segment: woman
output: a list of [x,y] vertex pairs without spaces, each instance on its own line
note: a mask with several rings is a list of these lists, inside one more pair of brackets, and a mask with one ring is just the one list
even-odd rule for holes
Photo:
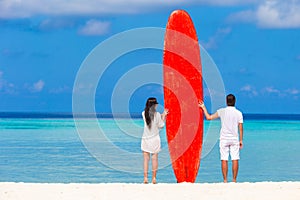
[[156,182],[156,174],[158,167],[158,153],[160,150],[161,146],[159,133],[160,129],[164,127],[164,123],[167,113],[168,115],[168,111],[166,108],[162,114],[156,111],[156,110],[158,103],[156,99],[152,97],[147,100],[145,108],[142,114],[144,122],[144,130],[142,139],[141,144],[141,150],[143,151],[144,163],[144,183],[148,183],[148,164],[150,159],[150,155],[152,155],[152,183],[155,184]]

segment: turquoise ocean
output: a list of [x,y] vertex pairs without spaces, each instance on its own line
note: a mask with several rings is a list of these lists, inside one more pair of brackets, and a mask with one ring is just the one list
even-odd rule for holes
[[[0,182],[64,183],[114,183],[118,182],[129,183],[141,183],[143,179],[143,159],[140,147],[140,140],[142,135],[143,121],[139,116],[130,118],[103,116],[98,116],[96,121],[99,125],[95,126],[95,120],[87,118],[73,119],[72,115],[37,113],[1,113],[0,118]],[[300,115],[251,115],[245,115],[244,124],[244,147],[241,151],[241,157],[238,178],[238,182],[285,181],[300,181]],[[205,138],[214,138],[205,140],[204,149],[196,182],[205,183],[222,182],[222,177],[220,167],[218,143],[217,138],[220,127],[220,121],[205,121],[204,127],[205,131]],[[158,183],[176,183],[168,154],[165,130],[161,130],[162,151],[159,155],[159,168],[157,179]],[[86,135],[101,129],[102,136],[93,141],[95,151],[86,145]],[[84,136],[78,132],[78,126],[86,134]],[[231,165],[229,161],[229,181],[231,176]]]

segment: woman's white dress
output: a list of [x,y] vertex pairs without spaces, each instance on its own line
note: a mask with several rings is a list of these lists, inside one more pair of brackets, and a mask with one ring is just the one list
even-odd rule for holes
[[164,127],[165,123],[164,122],[161,118],[161,114],[158,112],[157,111],[154,115],[154,118],[151,125],[151,129],[148,128],[145,118],[145,113],[143,110],[142,114],[144,122],[144,130],[141,143],[141,150],[145,152],[152,153],[158,153],[161,149],[161,143],[159,133],[160,129]]

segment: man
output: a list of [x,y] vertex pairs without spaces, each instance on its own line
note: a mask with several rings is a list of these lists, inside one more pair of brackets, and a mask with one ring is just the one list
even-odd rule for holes
[[[227,183],[228,163],[228,158],[230,153],[232,162],[233,182],[236,182],[238,171],[239,164],[238,162],[240,158],[239,153],[239,149],[242,149],[243,145],[243,116],[241,112],[235,108],[235,102],[236,100],[234,95],[228,94],[226,98],[227,107],[217,110],[217,112],[211,115],[208,113],[206,108],[203,102],[199,102],[199,107],[203,109],[205,116],[207,120],[211,120],[219,118],[221,119],[220,142],[220,151],[222,170],[223,178],[225,183]],[[239,131],[239,136],[237,135]]]

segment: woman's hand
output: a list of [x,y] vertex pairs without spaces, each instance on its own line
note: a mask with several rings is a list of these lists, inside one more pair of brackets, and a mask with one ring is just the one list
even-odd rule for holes
[[163,115],[166,115],[164,116],[168,115],[169,111],[168,109],[164,109]]
[[163,113],[161,115],[162,120],[165,121],[166,120],[166,116],[167,116],[169,112],[168,109],[164,109]]

